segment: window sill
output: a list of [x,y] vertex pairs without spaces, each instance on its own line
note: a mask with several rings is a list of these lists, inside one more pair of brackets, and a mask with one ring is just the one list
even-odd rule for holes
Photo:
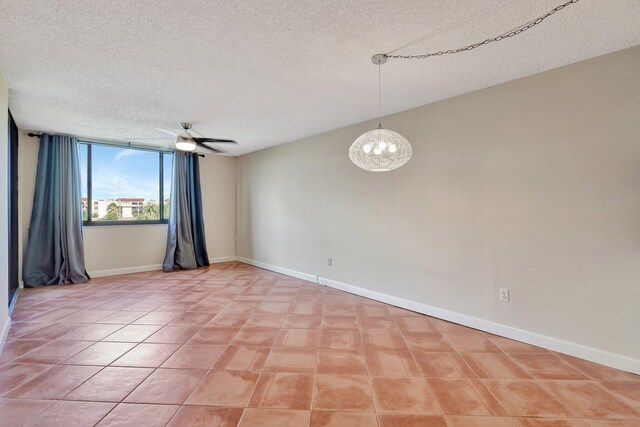
[[97,227],[126,226],[154,225],[164,225],[169,224],[167,220],[163,221],[93,221],[91,222],[83,221],[83,227]]

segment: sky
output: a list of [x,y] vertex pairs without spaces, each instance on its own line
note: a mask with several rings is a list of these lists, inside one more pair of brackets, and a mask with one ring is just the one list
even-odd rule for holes
[[[158,176],[159,172],[159,152],[99,145],[92,145],[92,200],[107,199],[115,199],[121,197],[141,197],[147,200],[158,200],[159,192]],[[87,197],[87,145],[80,144],[80,162],[82,186],[82,196]],[[164,153],[164,200],[170,197],[171,168],[173,155]]]

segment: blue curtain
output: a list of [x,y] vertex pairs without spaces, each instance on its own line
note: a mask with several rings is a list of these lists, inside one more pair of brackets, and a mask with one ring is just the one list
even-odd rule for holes
[[172,183],[167,242],[165,258],[163,264],[163,271],[168,272],[183,269],[191,269],[209,265],[202,211],[202,201],[200,183],[198,155],[176,150],[173,161]]
[[26,287],[59,284],[83,283],[90,279],[85,269],[82,224],[81,187],[77,139],[65,136],[43,134],[40,139],[35,191],[27,246],[23,266],[23,280]]

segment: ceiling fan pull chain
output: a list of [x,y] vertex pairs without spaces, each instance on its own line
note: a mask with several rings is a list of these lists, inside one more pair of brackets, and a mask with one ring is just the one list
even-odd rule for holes
[[519,35],[525,31],[534,27],[550,16],[567,7],[578,2],[580,0],[570,0],[554,8],[545,14],[526,23],[519,26],[512,30],[492,38],[485,39],[484,41],[468,45],[460,48],[423,54],[413,55],[400,55],[382,54],[385,58],[404,59],[424,59],[435,56],[441,56],[447,54],[454,54],[469,51],[490,43],[499,41]]

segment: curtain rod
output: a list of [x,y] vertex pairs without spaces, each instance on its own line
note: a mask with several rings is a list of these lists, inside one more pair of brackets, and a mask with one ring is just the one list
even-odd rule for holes
[[[175,152],[175,150],[163,150],[155,149],[151,147],[146,147],[133,145],[129,142],[111,141],[101,141],[93,140],[85,138],[79,138],[75,137],[76,139],[90,143],[115,146],[120,146],[128,148],[145,150],[152,151]],[[40,138],[43,134],[30,132],[27,135],[30,137]],[[205,155],[200,153],[191,153],[201,157],[205,157]]]

